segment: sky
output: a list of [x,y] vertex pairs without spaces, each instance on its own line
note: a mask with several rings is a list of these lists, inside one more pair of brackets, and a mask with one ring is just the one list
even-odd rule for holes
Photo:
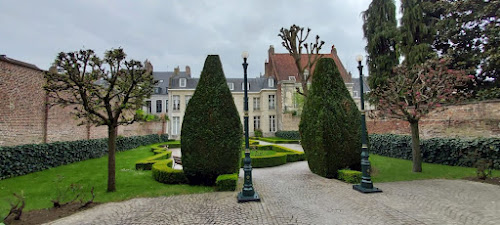
[[[121,1],[115,0],[53,0],[49,1],[29,0],[0,0],[0,53],[8,57],[33,64],[42,69],[48,69],[59,52],[69,52],[81,49],[93,49],[101,58],[105,51],[114,48],[123,48],[129,58],[142,61],[148,59],[153,65],[155,71],[173,71],[178,65],[182,72],[186,65],[190,66],[193,77],[199,77],[207,55],[215,54],[220,55],[226,77],[243,77],[241,52],[249,51],[248,77],[257,77],[264,72],[264,64],[267,58],[269,46],[273,45],[276,53],[287,53],[278,36],[281,27],[288,28],[294,24],[312,29],[308,42],[313,42],[316,34],[325,42],[321,53],[329,53],[333,44],[336,48],[339,56],[347,70],[353,73],[353,77],[358,77],[357,63],[354,58],[359,54],[366,55],[365,49],[366,42],[363,38],[361,13],[368,8],[371,0],[193,0],[125,0]],[[366,75],[366,65],[363,73]]]

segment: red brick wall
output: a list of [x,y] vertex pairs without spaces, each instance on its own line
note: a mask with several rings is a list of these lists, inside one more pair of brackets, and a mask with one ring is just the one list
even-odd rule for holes
[[45,95],[43,89],[43,75],[41,71],[25,67],[2,61],[0,61],[0,145],[15,145],[21,143],[41,143],[43,140],[43,124]]
[[[0,60],[0,146],[8,146],[26,144],[43,143],[45,110],[45,93],[43,89],[44,80],[42,71],[29,68],[6,62]],[[47,142],[64,141],[69,141],[87,139],[89,129],[85,125],[77,126],[79,122],[71,113],[74,107],[69,106],[65,108],[58,106],[53,106],[48,109],[47,132]],[[162,122],[149,122],[147,123],[136,123],[126,126],[120,126],[118,130],[118,134],[124,136],[131,136],[153,134],[161,133]],[[90,139],[104,138],[108,136],[106,125],[97,127],[90,126]]]
[[[494,101],[486,101],[450,106],[446,106],[437,110],[422,118],[419,124],[421,138],[444,137],[500,137],[500,100]],[[393,119],[371,118],[367,118],[368,133],[382,133],[405,134],[410,134],[410,130],[409,123],[405,121]],[[374,112],[369,112],[369,115],[373,115]]]

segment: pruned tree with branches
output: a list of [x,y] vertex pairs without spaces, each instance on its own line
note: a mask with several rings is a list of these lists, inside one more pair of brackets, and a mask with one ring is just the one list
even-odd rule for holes
[[[310,33],[311,29],[309,27],[305,32],[304,29],[306,28],[293,24],[289,29],[283,28],[280,29],[280,33],[278,35],[282,40],[282,45],[286,48],[290,55],[294,58],[295,64],[298,70],[298,80],[302,86],[302,92],[299,87],[296,92],[302,95],[307,96],[308,90],[307,83],[311,76],[305,76],[304,72],[307,68],[312,74],[312,69],[314,65],[322,56],[319,52],[324,44],[326,42],[320,40],[319,35],[316,35],[315,42],[307,43],[306,41]],[[302,66],[303,49],[305,49],[305,53],[308,59],[306,64]]]
[[412,144],[413,172],[422,172],[422,160],[420,148],[419,129],[419,120],[433,110],[448,102],[459,101],[467,97],[469,93],[463,89],[472,79],[473,75],[466,75],[464,71],[454,70],[448,69],[447,64],[449,60],[442,59],[440,60],[432,59],[423,64],[413,66],[409,68],[405,65],[401,65],[395,68],[394,72],[395,76],[389,78],[385,88],[379,88],[375,89],[373,94],[379,99],[379,108],[383,114],[393,118],[405,120],[410,123],[412,139]]
[[97,126],[104,125],[108,127],[108,181],[107,192],[116,191],[115,178],[115,159],[117,132],[117,126],[131,124],[136,120],[134,111],[141,108],[145,99],[150,97],[153,91],[154,81],[152,74],[153,67],[147,60],[144,66],[140,61],[132,60],[126,60],[126,55],[122,48],[106,51],[103,59],[99,58],[92,50],[83,50],[66,53],[62,52],[58,54],[53,66],[45,75],[47,82],[45,88],[54,104],[65,106],[75,106],[73,111],[77,118],[83,119],[83,124],[88,122]]

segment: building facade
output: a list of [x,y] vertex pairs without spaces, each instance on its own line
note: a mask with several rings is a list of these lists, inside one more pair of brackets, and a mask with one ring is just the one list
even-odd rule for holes
[[[261,130],[265,136],[273,136],[278,129],[277,124],[277,107],[276,86],[274,78],[265,78],[248,78],[249,131],[249,135],[254,135],[255,130]],[[168,100],[172,103],[168,105],[169,127],[169,136],[174,139],[179,139],[181,134],[181,128],[185,111],[187,106],[195,91],[200,78],[192,78],[184,74],[180,74],[171,77],[169,85]],[[244,122],[244,113],[243,109],[244,99],[244,83],[242,78],[227,78],[226,81],[231,92],[242,123]]]

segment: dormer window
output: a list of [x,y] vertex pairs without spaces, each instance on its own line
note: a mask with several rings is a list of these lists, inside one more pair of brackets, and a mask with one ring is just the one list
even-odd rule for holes
[[[247,90],[250,90],[250,83],[247,83]],[[242,83],[241,87],[244,92],[244,83]]]
[[234,90],[234,83],[227,83],[229,88],[231,91]]
[[270,87],[274,87],[274,79],[270,78],[268,80],[268,86]]
[[289,80],[292,81],[296,81],[296,80],[295,76],[289,76]]
[[163,83],[163,82],[162,78],[160,81],[159,79],[159,83]]
[[186,79],[187,78],[180,78],[179,81],[179,86],[182,87],[186,87],[186,82],[187,84]]
[[155,88],[154,89],[154,94],[161,94],[161,88],[157,87]]

